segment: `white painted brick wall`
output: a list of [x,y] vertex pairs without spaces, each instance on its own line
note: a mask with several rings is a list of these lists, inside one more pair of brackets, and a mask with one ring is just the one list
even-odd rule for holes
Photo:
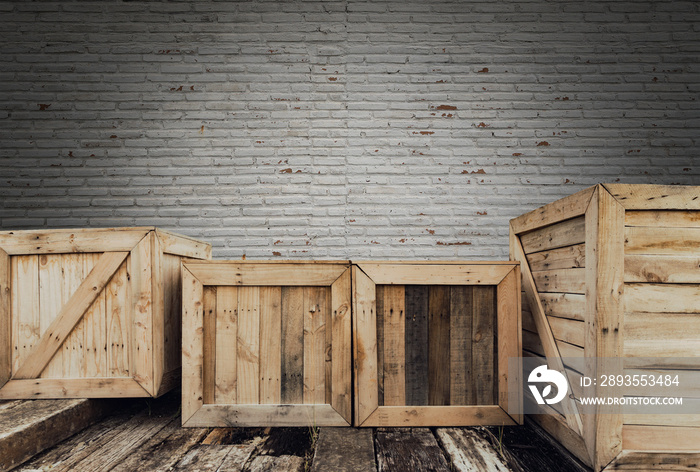
[[0,2],[0,225],[3,229],[155,225],[212,241],[217,258],[376,258],[429,259],[506,257],[508,219],[598,182],[700,184],[700,3],[676,1],[361,1],[124,2],[116,1]]

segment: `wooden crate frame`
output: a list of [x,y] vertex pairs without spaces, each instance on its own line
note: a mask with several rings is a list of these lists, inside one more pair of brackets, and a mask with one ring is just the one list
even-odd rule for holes
[[[274,426],[349,426],[351,422],[352,395],[351,344],[351,269],[348,261],[289,262],[267,261],[212,261],[207,263],[195,262],[183,263],[183,345],[182,356],[183,374],[182,407],[182,424],[187,427]],[[213,357],[204,343],[204,293],[207,286],[249,286],[272,287],[279,286],[330,287],[331,295],[330,305],[332,321],[332,361],[331,365],[332,397],[330,404],[205,404],[210,387],[205,386],[205,377],[211,377]]]
[[[353,266],[354,353],[355,379],[355,425],[364,427],[377,426],[461,426],[484,425],[510,425],[522,423],[522,415],[508,415],[509,402],[521,403],[522,393],[520,378],[513,379],[513,384],[518,386],[518,392],[508,392],[509,358],[519,358],[521,354],[520,301],[520,266],[511,262],[369,262],[356,262]],[[498,403],[494,405],[452,406],[379,406],[377,378],[377,342],[376,285],[393,285],[496,285],[498,339],[497,374]],[[512,411],[521,411],[519,405]]]
[[[550,367],[568,375],[572,386],[572,372],[565,370],[561,358],[572,357],[562,350],[566,347],[548,315],[554,305],[550,299],[538,292],[538,283],[555,283],[558,276],[569,277],[562,273],[549,273],[549,278],[536,280],[537,272],[530,267],[543,262],[526,255],[523,240],[534,241],[533,234],[547,230],[555,238],[563,237],[571,239],[558,250],[584,245],[585,250],[571,251],[566,257],[571,260],[568,267],[585,273],[584,284],[577,297],[586,299],[584,304],[577,303],[576,315],[582,330],[584,376],[592,377],[601,364],[596,365],[590,358],[625,358],[625,332],[626,292],[630,283],[630,268],[626,267],[632,260],[626,251],[627,245],[639,243],[628,241],[631,234],[639,236],[642,232],[629,232],[628,219],[650,220],[657,216],[655,212],[676,212],[678,218],[696,221],[700,219],[700,187],[656,185],[599,184],[520,216],[510,221],[510,259],[521,261],[525,306],[529,307],[537,333],[541,351]],[[538,406],[540,413],[531,417],[585,463],[597,472],[603,470],[693,470],[700,461],[700,426],[647,426],[623,423],[622,411],[602,414],[581,414],[575,401],[563,401],[561,405],[563,415],[559,415],[548,405]],[[621,392],[616,388],[593,386],[596,396],[620,396]],[[632,277],[637,282],[654,282],[658,265],[653,272]],[[660,227],[650,238],[653,239],[665,231]],[[551,261],[561,267],[562,261]],[[676,228],[666,229],[667,234]]]
[[[27,398],[67,398],[156,397],[173,388],[179,381],[179,368],[164,373],[164,282],[161,268],[164,253],[183,257],[207,259],[211,258],[211,248],[209,244],[151,227],[129,228],[36,230],[26,231],[8,231],[0,233],[0,399]],[[133,332],[130,377],[37,378],[98,296],[127,259],[130,265],[129,273],[133,304]],[[13,374],[12,338],[13,334],[12,307],[14,292],[12,284],[12,257],[25,256],[75,253],[103,253],[81,284],[65,303],[25,360]]]

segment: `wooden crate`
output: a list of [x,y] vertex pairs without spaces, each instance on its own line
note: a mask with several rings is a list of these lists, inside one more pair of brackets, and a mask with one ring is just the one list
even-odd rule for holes
[[[524,288],[523,339],[524,355],[545,358],[550,366],[561,371],[564,367],[576,398],[580,396],[580,377],[592,377],[604,366],[589,358],[623,358],[624,374],[654,373],[652,366],[638,364],[643,357],[699,357],[700,347],[700,187],[645,185],[605,184],[592,187],[511,220],[510,257],[521,262]],[[695,470],[700,461],[700,415],[634,415],[621,412],[581,414],[580,402],[565,399],[556,412],[548,405],[531,405],[540,412],[532,417],[593,470]],[[622,396],[626,391],[597,385],[586,391],[586,396]],[[674,373],[674,366],[667,364],[665,373]],[[568,359],[565,367],[561,358]]]
[[0,232],[0,399],[39,398],[153,397],[161,395],[176,385],[179,380],[180,358],[180,329],[179,274],[181,257],[210,258],[211,248],[208,244],[153,228],[113,228]]
[[314,263],[246,261],[189,262],[183,265],[183,381],[182,422],[184,426],[348,426],[351,421],[351,274],[348,262],[320,262]]
[[507,413],[509,402],[520,402],[521,393],[508,394],[508,359],[520,357],[520,265],[510,262],[404,263],[361,262],[353,266],[354,347],[355,371],[355,424],[359,426],[456,426],[517,424],[523,419],[518,415],[512,417]]

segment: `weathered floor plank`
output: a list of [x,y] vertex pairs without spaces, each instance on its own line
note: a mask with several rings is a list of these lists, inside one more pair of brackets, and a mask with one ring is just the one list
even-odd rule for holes
[[426,428],[396,429],[386,429],[382,428],[377,430],[376,437],[376,448],[378,472],[393,472],[418,470],[426,472],[450,471],[450,466],[447,462],[443,453],[434,436],[430,430]]
[[301,457],[290,455],[284,455],[280,456],[258,456],[253,459],[246,470],[250,472],[303,472],[305,469],[305,460]]
[[478,434],[473,428],[438,428],[436,433],[441,445],[452,461],[453,470],[461,472],[512,472],[511,468],[507,466],[497,450],[485,439]]
[[5,403],[0,410],[0,470],[8,470],[20,464],[46,449],[55,445],[92,424],[104,416],[116,401],[100,400],[72,399],[74,400],[40,400],[14,401]]
[[376,468],[372,429],[342,428],[321,428],[316,445],[311,472],[324,472],[328,471],[343,472],[376,472]]
[[226,458],[235,447],[231,445],[197,445],[188,451],[185,455],[176,465],[172,470],[179,472],[211,472],[218,471]]

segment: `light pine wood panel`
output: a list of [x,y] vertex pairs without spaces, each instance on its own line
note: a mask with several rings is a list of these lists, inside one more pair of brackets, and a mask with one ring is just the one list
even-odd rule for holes
[[215,378],[215,402],[218,404],[237,403],[238,327],[238,287],[216,287],[216,337],[215,341],[216,347]]
[[259,368],[260,350],[260,316],[259,309],[260,287],[254,286],[243,286],[238,289],[238,311],[237,366],[237,403],[242,404],[259,404],[259,384],[260,372]]
[[282,324],[281,305],[281,287],[260,287],[260,404],[281,404],[281,355],[282,349],[281,342]]
[[561,222],[519,235],[525,254],[555,249],[561,247],[577,245],[585,242],[585,221],[583,217],[579,217]]
[[667,228],[645,227],[625,227],[624,232],[624,250],[626,255],[635,254],[655,254],[682,255],[697,254],[700,250],[700,227],[696,228],[674,228],[670,230]]
[[12,287],[13,291],[12,298],[13,340],[14,347],[13,352],[13,372],[16,372],[23,363],[39,340],[40,327],[38,261],[38,256],[14,256],[12,260]]
[[638,211],[632,210],[625,212],[625,226],[632,226],[663,227],[665,228],[692,227],[696,228],[700,226],[700,212],[696,210],[667,210],[645,211]]
[[[81,322],[84,326],[84,342],[81,350],[83,358],[83,363],[81,373],[81,377],[107,377],[106,347],[106,324],[105,307],[106,299],[105,290],[101,290],[91,305],[86,311]],[[102,255],[97,253],[84,254],[84,264],[83,273],[86,275],[90,273]]]
[[622,448],[626,450],[667,452],[685,452],[696,453],[700,452],[700,428],[690,427],[656,426],[634,425],[624,425],[622,429]]
[[585,294],[585,269],[580,268],[574,269],[558,269],[534,272],[533,275],[538,292],[555,292],[562,293]]
[[[70,332],[63,344],[64,350],[63,361],[63,378],[76,378],[81,376],[82,364],[83,357],[82,356],[81,347],[84,341],[84,326],[82,322],[82,313],[80,317]],[[85,254],[64,254],[62,257],[62,265],[64,269],[64,291],[63,296],[65,300],[70,299],[81,284],[85,277],[84,271],[84,261]]]
[[582,347],[584,346],[585,334],[585,323],[582,321],[571,320],[563,318],[551,317],[547,317],[547,318],[555,339]]
[[586,302],[585,295],[581,294],[559,293],[540,293],[539,297],[546,316],[553,316],[581,321],[584,321],[586,306]]
[[205,286],[203,289],[203,301],[204,305],[203,316],[203,345],[204,355],[202,376],[203,378],[203,400],[205,404],[210,404],[215,403],[216,375],[216,358],[217,350],[216,343],[217,305],[217,287]]
[[12,303],[11,299],[13,292],[11,284],[12,280],[12,265],[10,256],[4,250],[0,249],[0,385],[4,384],[10,377],[12,372],[12,350],[13,346],[12,313]]
[[320,404],[325,403],[325,331],[326,311],[328,307],[326,300],[327,287],[304,287],[303,291],[304,301],[304,347],[303,351],[304,359],[304,376],[303,399],[305,404]]
[[700,186],[654,185],[625,184],[603,184],[603,186],[625,210],[700,210]]
[[352,423],[352,335],[353,331],[352,322],[352,288],[351,269],[349,268],[331,285],[332,313],[332,343],[331,350],[332,386],[332,394],[331,403],[333,407],[348,423]]
[[625,310],[629,312],[674,313],[696,313],[700,311],[700,285],[680,284],[647,284],[627,283],[624,290],[624,302]]
[[[40,320],[41,327],[40,334],[42,336],[59,313],[64,303],[62,284],[63,278],[63,270],[61,264],[61,255],[49,254],[39,256],[39,298]],[[61,378],[63,371],[63,351],[59,348],[41,374],[41,378]]]
[[585,267],[585,244],[579,244],[546,251],[532,253],[527,256],[528,262],[533,273],[538,271],[562,269],[566,269],[581,268]]
[[630,283],[636,282],[641,283],[647,282],[652,283],[683,283],[700,284],[700,255],[647,255],[635,254],[625,256],[625,272],[624,276],[625,282]]
[[107,337],[107,370],[110,377],[130,377],[131,325],[131,300],[128,264],[128,258],[120,267],[105,288],[106,333]]
[[585,189],[539,208],[511,220],[511,225],[514,235],[519,235],[528,231],[539,228],[548,226],[556,223],[578,217],[585,213],[596,187],[594,186]]

